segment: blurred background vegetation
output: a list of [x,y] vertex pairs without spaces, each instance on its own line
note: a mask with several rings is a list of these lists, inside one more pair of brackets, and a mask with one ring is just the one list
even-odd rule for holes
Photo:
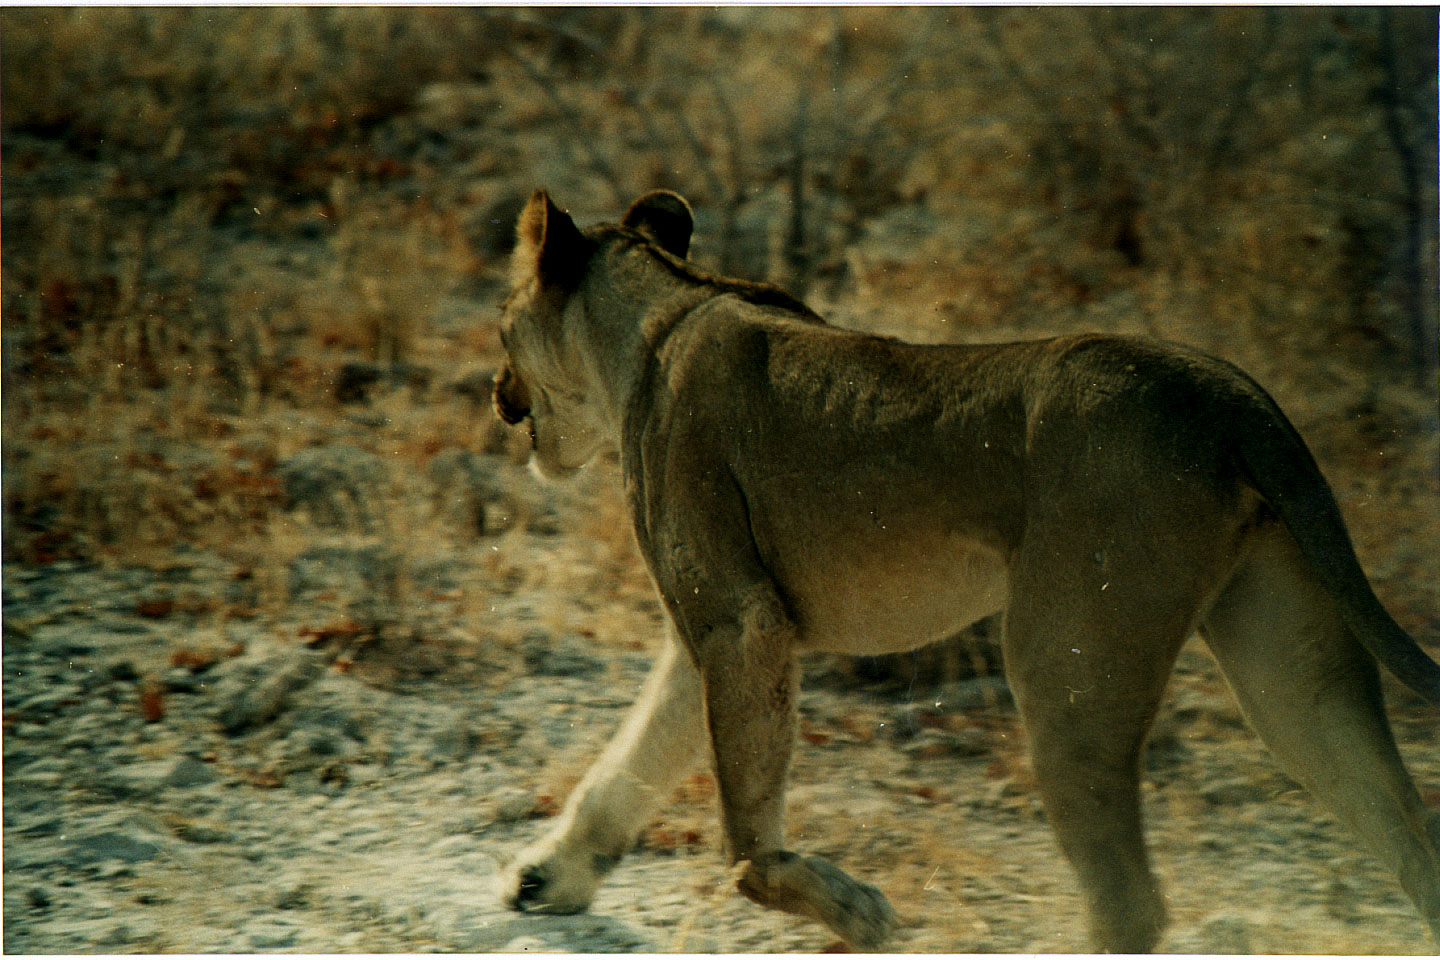
[[[715,269],[783,282],[837,322],[927,341],[980,341],[1098,329],[1182,340],[1239,362],[1272,390],[1310,440],[1336,486],[1381,594],[1410,629],[1439,631],[1436,367],[1436,14],[1423,8],[486,8],[217,8],[3,9],[3,280],[4,560],[169,563],[178,549],[220,550],[265,583],[256,603],[286,603],[284,567],[321,528],[457,543],[544,525],[546,504],[518,471],[489,513],[459,524],[415,483],[449,484],[458,451],[514,464],[524,457],[485,408],[513,218],[529,191],[542,184],[582,222],[617,216],[631,197],[656,186],[681,190],[698,210],[695,257]],[[348,487],[348,512],[312,510],[284,467],[306,450],[339,446],[394,465],[377,488]],[[620,509],[596,482],[579,533],[604,573],[591,587],[646,592]],[[524,576],[521,560],[497,578]]]

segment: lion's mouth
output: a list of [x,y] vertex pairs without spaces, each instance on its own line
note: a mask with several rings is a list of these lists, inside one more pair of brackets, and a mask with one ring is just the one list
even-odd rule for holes
[[[500,419],[508,425],[513,426],[530,416],[531,410],[527,403],[516,401],[511,395],[516,386],[512,372],[507,364],[495,378],[493,390],[493,406]],[[533,421],[530,427],[533,435]]]
[[530,416],[529,407],[511,402],[503,391],[497,390],[494,397],[494,407],[500,419],[508,425],[515,426]]

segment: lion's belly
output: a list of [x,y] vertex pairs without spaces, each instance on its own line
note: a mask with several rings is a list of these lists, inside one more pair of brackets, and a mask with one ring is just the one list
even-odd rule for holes
[[953,534],[931,533],[896,536],[883,534],[830,542],[827,548],[779,558],[776,571],[800,625],[802,649],[853,654],[873,654],[905,651],[943,638],[1004,607],[1008,576],[1001,558],[993,551]]

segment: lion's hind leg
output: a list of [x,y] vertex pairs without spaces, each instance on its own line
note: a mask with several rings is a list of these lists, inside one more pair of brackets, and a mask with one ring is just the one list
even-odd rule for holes
[[1076,606],[1018,602],[1006,618],[1005,653],[1011,685],[1026,729],[1032,766],[1046,812],[1063,853],[1074,868],[1088,913],[1091,943],[1098,952],[1143,953],[1155,949],[1167,920],[1158,881],[1151,869],[1143,832],[1140,781],[1140,760],[1148,728],[1158,707],[1174,652],[1183,638],[1140,639],[1127,655],[1145,662],[1138,671],[1133,663],[1118,667],[1112,651],[1136,639],[1132,632],[1076,632],[1065,622]]
[[1401,760],[1385,714],[1378,670],[1373,660],[1341,621],[1332,600],[1317,583],[1288,535],[1278,525],[1259,530],[1242,563],[1202,624],[1202,632],[1250,722],[1287,771],[1361,836],[1371,851],[1392,869],[1440,942],[1440,816],[1427,812]]
[[626,722],[571,794],[558,820],[546,835],[523,851],[501,876],[500,898],[511,908],[548,913],[575,913],[587,909],[601,880],[633,842],[657,806],[692,765],[703,742],[703,711],[699,675],[689,654],[672,638],[665,646]]
[[[1002,637],[1006,671],[1027,735],[1032,764],[1045,810],[1064,854],[1074,869],[1086,904],[1092,945],[1100,952],[1141,953],[1155,949],[1167,920],[1163,897],[1151,867],[1143,833],[1140,766],[1144,745],[1179,651],[1190,632],[1219,561],[1224,541],[1201,529],[1176,529],[1167,537],[1145,536],[1144,522],[1129,531],[1120,525],[1124,510],[1098,510],[1083,503],[1057,513],[1053,523],[1033,522],[1013,561]],[[1196,509],[1194,527],[1203,528],[1210,513]]]

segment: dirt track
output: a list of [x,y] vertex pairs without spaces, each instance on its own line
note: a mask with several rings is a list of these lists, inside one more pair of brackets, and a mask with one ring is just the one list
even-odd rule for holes
[[[555,625],[587,617],[580,600],[493,578],[472,561],[454,558],[417,617],[430,641],[408,646],[348,632],[342,611],[324,629],[261,617],[214,624],[212,602],[248,588],[228,565],[199,554],[163,573],[70,566],[5,570],[5,947],[8,952],[153,951],[822,951],[834,942],[819,926],[764,912],[730,892],[719,857],[709,778],[689,778],[583,917],[545,918],[504,912],[490,888],[497,866],[538,831],[635,695],[648,663],[640,642],[658,632],[653,608],[641,601],[605,613],[606,632],[594,639]],[[811,667],[789,815],[794,846],[825,855],[885,889],[907,922],[900,951],[1084,951],[1076,893],[1053,845],[1023,763],[1019,730],[1001,686],[985,679],[891,693],[848,687],[827,660]],[[1390,877],[1280,773],[1238,719],[1205,653],[1188,650],[1147,762],[1147,818],[1174,920],[1165,948],[1183,952],[1429,952],[1413,910]],[[1440,759],[1426,739],[1434,718],[1403,694],[1391,696],[1408,760],[1425,790],[1440,788]],[[488,545],[540,569],[575,562],[564,535],[522,533]],[[457,615],[457,597],[469,590],[494,616]]]

